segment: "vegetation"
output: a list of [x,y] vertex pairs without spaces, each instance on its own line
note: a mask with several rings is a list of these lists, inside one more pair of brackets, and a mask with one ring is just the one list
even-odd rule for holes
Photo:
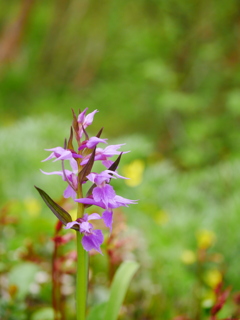
[[[115,182],[115,188],[128,198],[139,199],[139,204],[123,211],[118,210],[115,215],[113,234],[104,241],[104,256],[91,255],[89,309],[106,300],[113,275],[120,262],[129,258],[139,261],[141,266],[132,283],[118,319],[192,319],[216,319],[210,312],[225,292],[224,306],[217,315],[218,319],[239,319],[239,296],[240,286],[238,260],[240,237],[238,232],[240,204],[238,193],[240,182],[240,170],[238,138],[238,124],[240,119],[239,60],[239,3],[235,0],[212,1],[166,0],[93,1],[88,0],[14,1],[0,3],[0,79],[1,83],[0,100],[0,139],[1,143],[0,156],[1,244],[0,273],[0,318],[6,320],[54,320],[52,305],[51,261],[54,248],[58,247],[59,275],[58,291],[64,299],[60,312],[62,319],[74,319],[74,295],[75,259],[73,241],[60,245],[54,237],[56,220],[43,204],[33,186],[46,186],[51,196],[74,215],[74,205],[59,198],[64,186],[58,177],[45,178],[38,169],[51,171],[50,164],[40,163],[47,155],[44,149],[55,147],[69,135],[68,124],[71,118],[71,108],[78,109],[100,110],[91,128],[91,133],[96,134],[100,125],[104,126],[103,137],[112,137],[112,143],[126,142],[125,150],[132,150],[122,160],[120,173],[132,178],[123,186]],[[66,233],[61,229],[58,234],[61,238]],[[222,282],[222,289],[215,287]],[[231,293],[226,291],[231,286]]]

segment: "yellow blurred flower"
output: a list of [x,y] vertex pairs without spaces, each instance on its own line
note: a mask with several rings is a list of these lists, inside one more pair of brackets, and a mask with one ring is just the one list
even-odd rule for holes
[[201,303],[203,308],[207,308],[207,309],[211,308],[214,304],[216,299],[215,296],[214,291],[210,290],[211,291],[208,291],[204,294],[202,298],[202,302]]
[[222,282],[222,273],[217,269],[212,269],[210,270],[209,270],[205,273],[204,278],[205,282],[212,288],[215,288],[218,284]]
[[24,204],[28,214],[33,217],[35,217],[39,215],[41,210],[41,205],[39,201],[37,199],[33,198],[29,198],[24,201]]
[[162,225],[166,224],[169,220],[169,216],[165,211],[161,210],[159,210],[156,215],[155,218],[156,223],[160,225]]
[[202,249],[206,249],[213,245],[216,239],[216,236],[214,232],[209,230],[199,230],[196,236],[197,238],[197,242],[198,248]]
[[145,166],[143,161],[139,159],[133,161],[129,164],[124,166],[123,169],[123,175],[130,179],[126,180],[124,180],[127,185],[133,187],[138,185],[142,182],[142,178],[144,169]]
[[195,252],[194,252],[191,250],[184,250],[181,255],[181,257],[180,257],[182,262],[185,264],[189,265],[195,263],[196,261],[196,256]]

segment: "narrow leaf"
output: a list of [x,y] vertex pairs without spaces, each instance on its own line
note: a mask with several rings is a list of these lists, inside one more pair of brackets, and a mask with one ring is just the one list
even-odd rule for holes
[[81,184],[89,173],[90,173],[93,166],[95,157],[96,147],[95,147],[88,161],[81,171],[80,172],[78,176],[79,182]]
[[87,320],[104,320],[104,318],[106,307],[106,302],[104,302],[102,303],[92,307],[91,308],[87,316]]
[[109,300],[107,304],[105,316],[102,320],[117,320],[120,308],[124,300],[125,295],[127,291],[127,289],[133,276],[139,267],[139,263],[132,261],[127,261],[122,263],[120,267],[118,269],[114,277],[112,285],[111,284],[110,295]]
[[35,186],[35,187],[44,201],[57,218],[65,225],[69,222],[73,221],[72,220],[71,217],[67,211],[66,211],[60,206],[50,198],[50,196],[41,189]]

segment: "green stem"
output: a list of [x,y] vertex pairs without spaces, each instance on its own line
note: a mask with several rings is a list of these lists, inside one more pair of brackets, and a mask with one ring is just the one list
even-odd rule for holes
[[[88,277],[88,253],[84,250],[81,242],[82,238],[82,235],[77,230],[77,272],[76,295],[76,314],[77,312],[76,319],[79,320],[85,320],[86,318],[86,307],[87,299]],[[84,208],[83,204],[79,203],[78,202],[78,207],[77,218],[78,218],[82,217],[84,212]],[[82,192],[80,189],[78,193],[79,198],[83,197],[82,196]]]

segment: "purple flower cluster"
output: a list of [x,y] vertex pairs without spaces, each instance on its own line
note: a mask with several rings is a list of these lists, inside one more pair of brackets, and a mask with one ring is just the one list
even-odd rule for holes
[[[110,160],[113,156],[122,154],[128,152],[122,152],[117,150],[125,144],[111,145],[101,148],[97,147],[99,143],[107,144],[107,139],[100,138],[102,130],[94,137],[89,137],[86,131],[87,127],[92,124],[95,115],[98,111],[96,110],[86,116],[87,108],[82,112],[77,117],[73,111],[73,124],[69,140],[65,144],[64,148],[58,147],[46,150],[51,152],[50,156],[43,161],[54,159],[54,161],[62,160],[62,170],[47,173],[41,170],[43,174],[50,175],[54,174],[62,176],[60,177],[69,184],[62,195],[66,198],[71,198],[75,201],[81,203],[86,207],[93,205],[100,207],[104,210],[101,216],[95,213],[89,215],[85,213],[83,216],[74,221],[67,223],[65,229],[78,228],[79,232],[83,235],[82,240],[83,248],[87,251],[94,249],[101,253],[100,247],[104,239],[102,231],[94,229],[93,225],[89,221],[91,220],[102,219],[107,227],[112,231],[113,215],[113,209],[122,206],[127,206],[130,204],[135,204],[137,200],[130,200],[122,197],[116,194],[113,188],[110,184],[111,179],[127,179],[116,172],[117,163]],[[92,168],[95,161],[101,161],[105,169],[100,173],[92,172]],[[79,197],[82,193],[82,185],[88,181],[93,184],[87,193],[86,197]],[[73,145],[73,131],[74,131],[79,150],[75,151]],[[64,161],[68,160],[72,170],[65,170]]]

